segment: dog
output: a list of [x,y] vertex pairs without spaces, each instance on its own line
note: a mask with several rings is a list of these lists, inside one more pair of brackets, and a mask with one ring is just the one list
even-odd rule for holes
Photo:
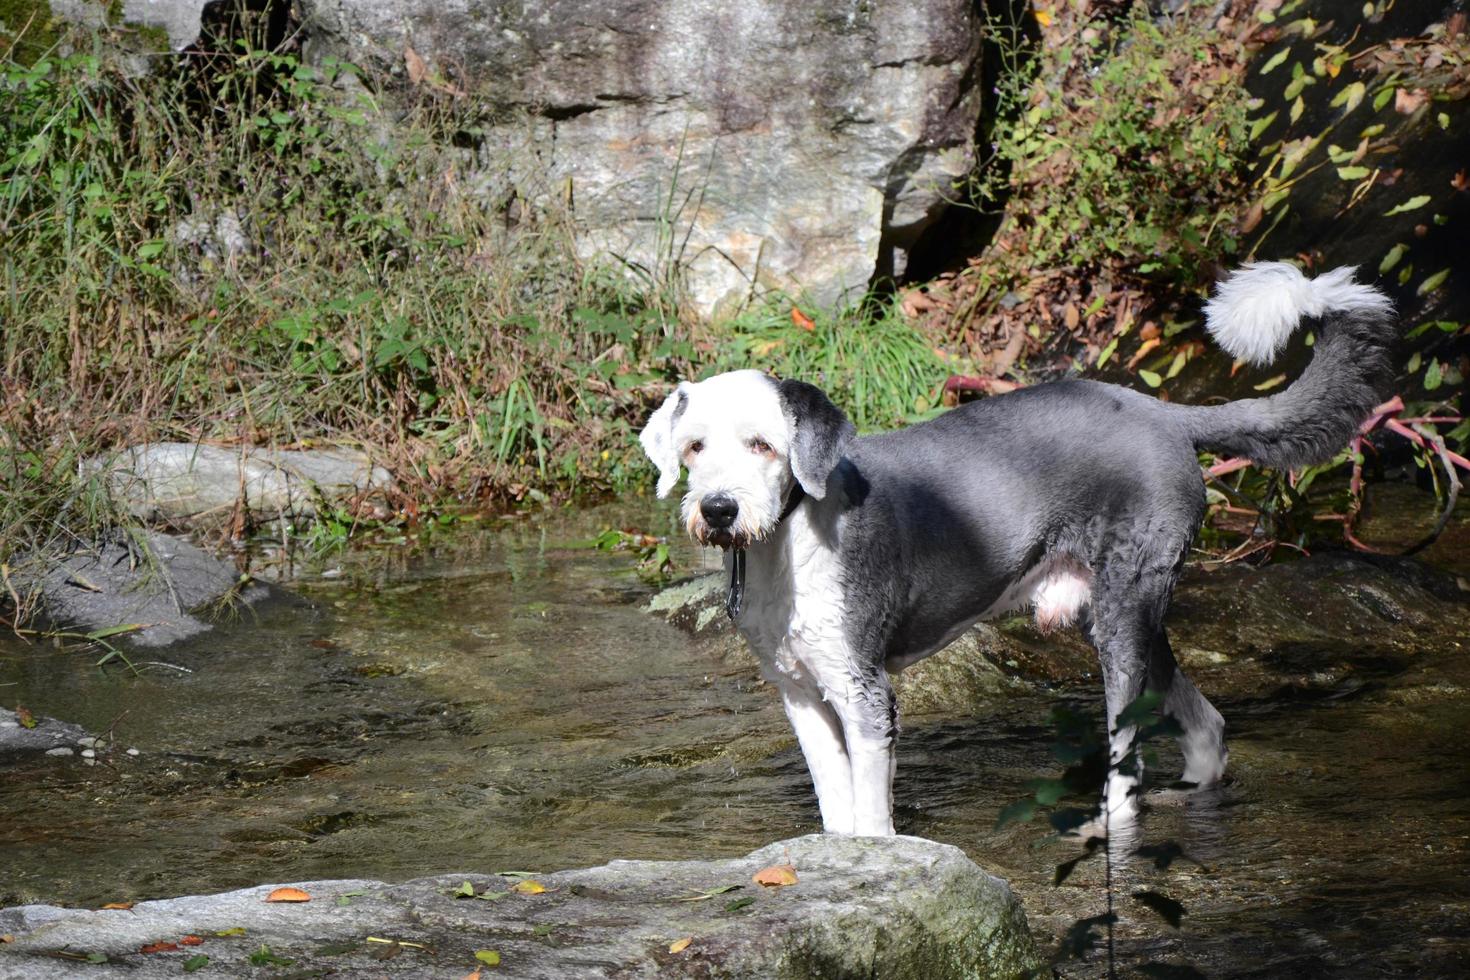
[[[1147,689],[1162,694],[1162,711],[1179,725],[1184,781],[1201,788],[1220,781],[1227,762],[1223,717],[1178,668],[1164,627],[1165,611],[1206,508],[1197,450],[1208,449],[1283,470],[1323,462],[1345,446],[1392,382],[1396,324],[1390,300],[1343,268],[1309,279],[1289,263],[1248,264],[1222,281],[1205,309],[1208,330],[1225,352],[1258,365],[1270,364],[1305,317],[1318,321],[1311,361],[1299,377],[1278,394],[1208,406],[1175,405],[1121,386],[1069,379],[979,400],[904,429],[862,436],[819,387],[746,369],[678,385],[642,429],[639,442],[658,471],[657,496],[666,498],[687,468],[681,514],[694,539],[723,549],[731,581],[728,610],[780,696],[810,771],[825,833],[893,835],[892,796],[898,716],[890,675],[940,650],[976,622],[1031,605],[1044,628],[1077,624],[1100,656],[1113,762],[1121,761],[1135,733],[1118,714]],[[1101,803],[1114,827],[1131,822],[1138,812],[1139,772],[1110,772]]]

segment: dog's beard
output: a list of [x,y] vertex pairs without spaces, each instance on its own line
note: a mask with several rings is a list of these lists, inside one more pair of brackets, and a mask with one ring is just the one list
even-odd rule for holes
[[745,509],[730,528],[711,529],[705,520],[696,503],[685,516],[686,528],[691,537],[703,546],[720,548],[724,550],[741,550],[763,540],[773,528],[750,520],[745,515]]

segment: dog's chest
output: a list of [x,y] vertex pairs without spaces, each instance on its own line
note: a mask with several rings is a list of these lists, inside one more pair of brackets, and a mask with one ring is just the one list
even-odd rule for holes
[[736,624],[767,672],[797,680],[810,676],[820,678],[850,675],[847,640],[844,630],[843,577],[837,554],[813,534],[802,513],[794,514],[778,539],[752,549],[748,556],[745,606]]

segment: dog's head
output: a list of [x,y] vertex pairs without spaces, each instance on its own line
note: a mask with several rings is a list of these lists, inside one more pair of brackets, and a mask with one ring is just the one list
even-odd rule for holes
[[815,500],[825,497],[828,481],[855,429],[847,418],[818,388],[804,382],[776,380],[755,370],[722,374],[698,383],[682,382],[650,419],[640,436],[642,446],[659,471],[657,496],[666,497],[678,481],[681,465],[688,470],[688,490],[682,501],[682,515],[691,534],[703,544],[741,548],[768,535],[776,526],[794,482]]

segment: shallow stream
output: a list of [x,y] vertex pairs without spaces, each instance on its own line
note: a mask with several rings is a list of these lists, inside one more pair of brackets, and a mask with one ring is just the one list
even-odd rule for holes
[[[674,530],[669,511],[627,507],[566,513],[472,534],[402,561],[383,554],[352,559],[295,583],[307,601],[280,600],[140,666],[141,674],[89,667],[85,655],[0,637],[0,702],[76,722],[141,751],[98,760],[34,758],[0,769],[0,903],[90,904],[231,889],[260,882],[353,877],[398,879],[444,872],[552,869],[630,858],[724,857],[819,828],[805,769],[775,698],[748,667],[642,610],[651,590],[633,574],[629,557],[571,546],[611,524]],[[1145,826],[1148,840],[1175,839],[1207,869],[1181,862],[1161,876],[1134,859],[1118,868],[1120,962],[1189,963],[1210,976],[1417,976],[1462,974],[1470,960],[1470,771],[1466,751],[1470,655],[1400,660],[1362,673],[1372,682],[1277,697],[1211,692],[1230,723],[1232,782],[1185,805],[1155,805]],[[1019,889],[1039,938],[1048,944],[1074,920],[1101,912],[1100,867],[1084,866],[1064,888],[1051,887],[1052,867],[1077,849],[1049,838],[1039,823],[992,830],[999,808],[1023,795],[1026,780],[1054,772],[1046,715],[1058,701],[1095,707],[1095,686],[1082,682],[994,697],[969,714],[907,717],[896,789],[899,830],[955,844]],[[1175,931],[1126,896],[1153,887],[1182,901],[1188,913]],[[675,558],[686,571],[710,560],[682,545]],[[1097,959],[1068,975],[1097,975]]]

